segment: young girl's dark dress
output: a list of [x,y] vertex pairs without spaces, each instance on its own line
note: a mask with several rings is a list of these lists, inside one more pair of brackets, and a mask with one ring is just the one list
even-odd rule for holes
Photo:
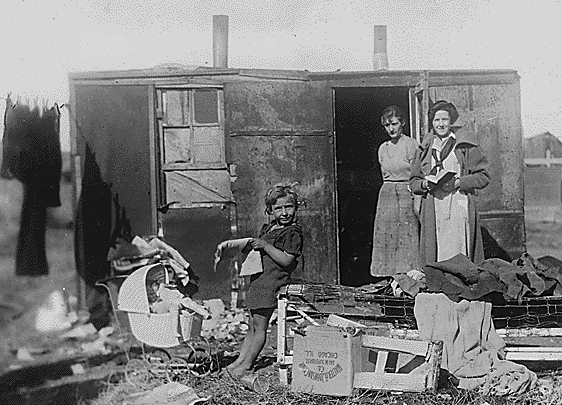
[[263,226],[260,237],[271,244],[278,249],[297,257],[288,267],[282,267],[275,262],[265,253],[261,253],[263,269],[262,273],[255,274],[251,276],[249,288],[245,300],[246,307],[249,309],[272,308],[276,307],[277,303],[277,293],[280,287],[289,284],[290,274],[297,266],[302,252],[303,240],[301,227],[297,224],[293,224],[280,228],[271,230],[275,223],[271,223]]

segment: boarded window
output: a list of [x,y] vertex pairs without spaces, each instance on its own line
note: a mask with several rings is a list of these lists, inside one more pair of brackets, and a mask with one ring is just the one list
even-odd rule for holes
[[209,124],[218,123],[218,103],[217,90],[213,89],[198,89],[193,91],[194,103],[194,121],[198,124]]
[[161,184],[161,204],[176,202],[170,208],[187,208],[203,204],[224,203],[232,200],[230,189],[230,176],[226,168],[224,146],[224,131],[221,115],[222,89],[158,89],[156,108],[163,107],[159,117]]

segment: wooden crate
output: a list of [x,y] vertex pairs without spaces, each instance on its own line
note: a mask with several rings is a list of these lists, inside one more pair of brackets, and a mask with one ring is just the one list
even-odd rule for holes
[[[359,372],[354,374],[353,387],[363,389],[416,392],[429,391],[435,393],[437,389],[443,349],[443,341],[433,342],[364,335],[362,339],[362,347],[377,351],[375,370],[370,372]],[[389,370],[388,358],[390,354],[417,356],[425,359],[420,365],[414,368],[408,373],[399,373],[395,365]]]

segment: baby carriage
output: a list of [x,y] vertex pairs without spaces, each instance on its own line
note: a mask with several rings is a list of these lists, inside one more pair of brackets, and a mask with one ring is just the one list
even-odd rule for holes
[[[132,273],[122,282],[117,299],[117,309],[127,314],[131,333],[142,345],[142,358],[129,358],[125,375],[128,381],[134,384],[145,383],[152,376],[165,376],[171,382],[193,375],[204,376],[210,373],[213,364],[209,342],[200,335],[205,310],[197,312],[185,307],[177,297],[181,296],[174,284],[170,284],[170,272],[161,262],[139,268]],[[175,301],[167,303],[160,299],[160,293],[164,288],[170,297],[170,292],[174,293]],[[178,354],[166,350],[177,346],[189,349]],[[146,353],[144,345],[150,346],[151,350]],[[191,307],[197,310],[197,304],[193,303]],[[206,344],[203,347],[198,343],[202,341]],[[180,352],[179,348],[173,352]]]

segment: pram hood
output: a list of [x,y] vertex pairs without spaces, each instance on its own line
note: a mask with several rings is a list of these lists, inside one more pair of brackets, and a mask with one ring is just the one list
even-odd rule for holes
[[168,273],[165,267],[160,263],[156,263],[150,265],[144,266],[136,270],[127,277],[121,286],[119,292],[117,305],[119,310],[127,312],[149,314],[150,310],[147,291],[146,282],[147,276],[151,273],[163,269],[165,276],[165,282],[168,283]]

